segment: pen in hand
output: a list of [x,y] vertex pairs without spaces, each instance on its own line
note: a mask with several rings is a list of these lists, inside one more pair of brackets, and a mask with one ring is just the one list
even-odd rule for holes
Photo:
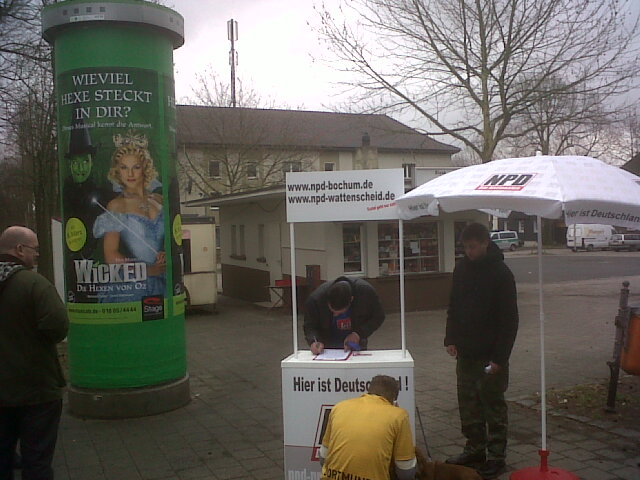
[[315,335],[313,338],[314,342],[312,343],[311,348],[312,353],[317,354],[315,355],[321,354],[324,349],[324,345],[320,342],[317,339]]

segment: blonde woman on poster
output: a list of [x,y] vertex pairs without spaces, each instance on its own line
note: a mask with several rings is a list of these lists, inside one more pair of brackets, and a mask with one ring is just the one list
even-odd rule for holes
[[[112,301],[116,302],[140,300],[144,296],[165,295],[165,282],[166,256],[163,250],[164,236],[164,219],[162,205],[163,199],[160,193],[153,192],[161,186],[157,179],[158,174],[148,149],[148,140],[144,135],[129,132],[123,135],[117,134],[113,138],[116,149],[112,156],[112,164],[108,177],[118,195],[107,204],[106,211],[97,217],[93,227],[93,233],[96,238],[103,238],[104,262],[110,264],[145,263],[146,278],[131,285],[110,288],[99,298],[104,302]],[[112,277],[111,284],[115,283]]]

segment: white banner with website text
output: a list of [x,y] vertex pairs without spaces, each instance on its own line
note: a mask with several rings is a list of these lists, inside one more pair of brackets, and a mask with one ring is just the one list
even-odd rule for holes
[[287,219],[288,223],[307,222],[367,220],[382,220],[397,219],[398,215],[395,206],[395,199],[404,194],[404,169],[375,169],[373,170],[361,170],[318,172],[290,172],[286,174],[286,201]]

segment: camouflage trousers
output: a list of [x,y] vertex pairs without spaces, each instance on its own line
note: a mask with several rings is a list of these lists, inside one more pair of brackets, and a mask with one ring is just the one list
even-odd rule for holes
[[488,360],[474,359],[458,357],[456,370],[458,402],[462,431],[467,440],[464,451],[470,454],[485,453],[489,459],[504,460],[506,455],[508,417],[507,406],[504,396],[508,386],[508,366],[503,367],[498,373],[488,374],[484,372],[484,367],[488,364]]

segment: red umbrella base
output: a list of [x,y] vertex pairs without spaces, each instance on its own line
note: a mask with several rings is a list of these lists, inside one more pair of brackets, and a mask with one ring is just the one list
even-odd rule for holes
[[546,471],[542,471],[539,467],[530,467],[513,472],[510,476],[510,480],[580,480],[579,477],[572,473],[561,469],[550,467]]
[[580,480],[579,477],[572,473],[564,470],[552,467],[548,467],[548,461],[549,451],[540,449],[539,454],[541,458],[541,463],[539,467],[530,467],[513,472],[510,476],[510,480]]

